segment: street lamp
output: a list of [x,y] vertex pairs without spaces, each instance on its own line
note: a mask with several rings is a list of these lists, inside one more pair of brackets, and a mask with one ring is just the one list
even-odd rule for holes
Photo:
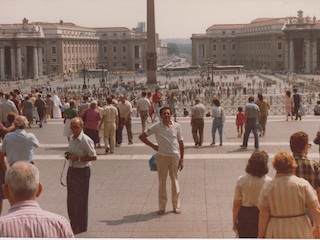
[[97,66],[100,68],[101,68],[101,86],[104,87],[105,85],[105,77],[104,72],[106,71],[103,71],[107,68],[107,64],[102,63]]
[[87,87],[85,80],[86,78],[86,70],[87,72],[86,65],[86,61],[83,59],[81,62],[82,66],[83,76],[83,89],[86,89]]

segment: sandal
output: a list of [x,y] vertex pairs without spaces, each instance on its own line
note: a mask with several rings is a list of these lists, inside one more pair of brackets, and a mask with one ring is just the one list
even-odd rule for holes
[[209,145],[214,146],[216,144],[213,142]]

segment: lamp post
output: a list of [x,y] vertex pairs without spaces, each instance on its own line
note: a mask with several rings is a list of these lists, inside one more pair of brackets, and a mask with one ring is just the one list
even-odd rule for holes
[[107,68],[107,64],[102,63],[98,65],[99,67],[100,69],[101,67],[101,87],[105,87],[105,79],[104,70]]
[[86,70],[87,72],[86,65],[86,61],[84,60],[81,61],[82,65],[83,77],[83,89],[86,89],[87,87],[85,80],[86,78]]

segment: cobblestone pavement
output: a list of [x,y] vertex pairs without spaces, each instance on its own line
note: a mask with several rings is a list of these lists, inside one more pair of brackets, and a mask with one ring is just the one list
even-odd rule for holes
[[[248,150],[244,151],[239,148],[241,141],[237,136],[234,117],[228,116],[224,128],[224,142],[222,147],[211,147],[211,119],[206,117],[204,143],[203,147],[195,148],[192,139],[190,124],[190,118],[177,118],[182,126],[186,148],[185,155],[185,168],[180,172],[179,177],[181,192],[181,206],[182,214],[177,215],[172,212],[171,200],[168,201],[166,214],[159,216],[155,213],[158,209],[157,196],[158,184],[156,172],[150,172],[148,165],[148,160],[153,152],[151,148],[147,147],[138,140],[141,129],[140,119],[134,118],[133,123],[134,145],[127,145],[127,136],[124,134],[124,143],[116,149],[114,154],[105,155],[103,148],[97,149],[98,160],[92,163],[92,172],[90,186],[89,215],[89,227],[87,232],[78,235],[75,237],[92,238],[231,238],[235,236],[232,230],[232,208],[234,189],[237,177],[243,174],[247,160],[253,150],[253,135],[250,136]],[[26,131],[35,133],[41,143],[41,147],[37,149],[35,163],[40,170],[41,178],[44,188],[42,195],[38,199],[42,208],[67,217],[66,196],[66,188],[60,185],[60,176],[64,163],[63,154],[67,147],[67,139],[62,137],[63,125],[62,119],[58,120],[50,120],[40,129],[35,125]],[[313,116],[303,117],[302,121],[285,121],[285,116],[269,116],[267,125],[266,136],[260,139],[260,149],[269,152],[269,175],[273,177],[275,173],[271,165],[272,158],[278,149],[289,151],[289,137],[293,132],[302,130],[308,133],[311,142],[319,127],[319,117]],[[313,145],[309,153],[309,158],[319,160],[318,146]],[[3,213],[8,212],[9,204],[5,199]],[[171,199],[170,182],[168,180],[168,198]]]

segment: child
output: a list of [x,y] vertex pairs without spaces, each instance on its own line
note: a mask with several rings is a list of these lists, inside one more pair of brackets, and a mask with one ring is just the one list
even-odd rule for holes
[[245,116],[243,112],[241,111],[243,111],[242,107],[238,107],[238,112],[236,116],[236,123],[238,135],[239,139],[242,135],[243,131],[244,120]]

